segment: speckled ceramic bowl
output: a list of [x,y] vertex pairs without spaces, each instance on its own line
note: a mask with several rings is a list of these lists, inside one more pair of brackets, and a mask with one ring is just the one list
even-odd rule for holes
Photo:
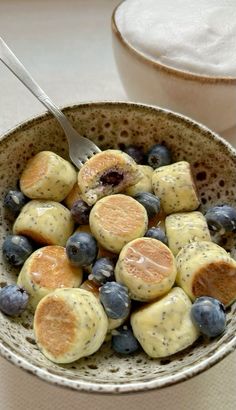
[[[48,382],[82,391],[108,393],[117,393],[143,391],[171,385],[190,378],[212,366],[234,350],[236,346],[236,302],[227,313],[227,329],[223,335],[209,342],[200,338],[194,346],[180,353],[162,360],[150,359],[143,353],[122,357],[112,352],[109,342],[96,354],[68,365],[58,365],[51,362],[42,355],[36,346],[32,329],[32,318],[27,312],[19,319],[11,319],[0,313],[0,351],[3,356],[18,366]],[[113,103],[108,102],[83,104],[65,109],[65,113],[81,134],[91,138],[103,149],[120,147],[132,143],[140,144],[146,149],[155,143],[165,141],[171,149],[174,161],[187,160],[192,164],[200,194],[203,210],[211,205],[226,202],[236,206],[236,151],[228,144],[204,127],[186,118],[158,108],[128,103]],[[28,158],[41,150],[52,150],[66,158],[68,157],[67,143],[62,131],[57,122],[48,115],[43,115],[21,125],[2,137],[0,143],[0,182],[1,200],[8,189],[15,186]],[[0,259],[0,286],[15,282],[17,270],[9,268]],[[1,201],[0,237],[1,241],[12,229],[12,218],[3,210]],[[228,245],[233,249],[234,243]]]

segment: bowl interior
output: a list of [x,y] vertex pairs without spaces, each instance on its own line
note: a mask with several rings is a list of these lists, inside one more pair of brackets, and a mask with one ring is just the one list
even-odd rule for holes
[[[26,311],[20,319],[10,319],[0,313],[0,350],[3,355],[17,365],[51,382],[80,390],[100,392],[125,392],[151,389],[172,384],[190,377],[211,366],[233,350],[236,345],[236,302],[229,310],[227,316],[227,329],[223,335],[211,341],[200,339],[190,348],[167,359],[158,360],[150,359],[143,353],[122,357],[112,352],[109,341],[105,343],[100,351],[89,357],[68,365],[57,365],[46,359],[37,348],[32,329],[32,316]],[[235,188],[236,184],[236,154],[232,148],[208,130],[185,118],[157,108],[125,103],[90,103],[67,108],[65,112],[71,121],[81,134],[89,137],[103,149],[110,148],[121,148],[130,144],[137,144],[147,149],[155,143],[165,142],[171,149],[174,161],[185,160],[191,162],[200,196],[203,210],[214,204],[227,203],[236,206]],[[9,188],[16,188],[18,179],[28,159],[40,150],[51,150],[68,159],[67,142],[59,125],[47,114],[21,125],[1,139],[0,146],[0,243],[11,232],[13,219],[2,207],[2,198]],[[0,263],[0,286],[15,282],[18,270],[8,267],[1,258]],[[228,250],[234,250],[235,239],[225,237],[225,245]]]

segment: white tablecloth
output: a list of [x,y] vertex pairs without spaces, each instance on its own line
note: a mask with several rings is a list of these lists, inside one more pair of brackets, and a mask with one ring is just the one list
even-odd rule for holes
[[[120,0],[0,0],[0,34],[22,61],[39,83],[59,106],[90,100],[127,100],[118,77],[112,55],[110,28],[110,18],[112,10]],[[143,394],[114,397],[89,395],[62,389],[45,383],[33,377],[0,358],[0,410],[39,410],[52,409],[63,410],[67,408],[85,410],[89,409],[116,410],[121,408],[132,410],[140,409],[185,410],[232,410],[236,408],[236,353],[233,353],[220,363],[204,373],[184,383],[163,390]],[[35,99],[4,66],[0,66],[0,134],[24,120],[36,114],[43,112],[44,108]],[[226,137],[236,145],[236,139],[231,131]]]

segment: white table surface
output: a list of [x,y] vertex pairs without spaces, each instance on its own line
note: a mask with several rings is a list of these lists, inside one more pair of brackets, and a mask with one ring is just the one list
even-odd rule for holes
[[[0,34],[22,61],[39,83],[59,106],[90,100],[127,100],[117,73],[112,54],[110,28],[110,18],[112,10],[120,0],[0,0]],[[74,409],[117,410],[121,408],[132,410],[140,409],[185,410],[232,410],[236,408],[236,353],[233,353],[210,370],[188,381],[170,388],[143,394],[124,396],[97,396],[62,389],[45,383],[17,368],[0,357],[0,410],[21,410]],[[31,116],[44,112],[44,108],[33,97],[4,66],[0,66],[0,134]],[[226,135],[228,140],[236,145],[236,133],[232,132]]]

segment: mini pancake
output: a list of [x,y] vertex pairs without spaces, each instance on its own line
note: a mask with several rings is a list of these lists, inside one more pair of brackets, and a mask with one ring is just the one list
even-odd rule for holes
[[176,281],[190,297],[193,300],[201,296],[209,296],[220,300],[225,306],[229,306],[236,298],[236,262],[225,250],[215,243],[203,241],[201,242],[192,242],[183,247],[176,257],[177,267],[178,272],[177,274]]
[[191,301],[181,288],[175,287],[168,294],[154,302],[146,305],[131,314],[131,325],[135,336],[148,356],[154,358],[159,358],[168,356],[176,353],[192,345],[199,336],[199,332],[191,320]]
[[193,177],[190,165],[187,161],[181,161],[172,164],[160,167],[154,170],[152,180],[153,190],[156,196],[160,198],[162,207],[165,213],[168,214],[179,212],[190,211],[197,209],[200,204],[200,200],[199,200],[196,186]]
[[92,209],[90,215],[90,226],[92,233],[101,245],[112,252],[119,253],[123,246],[132,240],[139,237],[143,236],[147,229],[148,219],[146,210],[140,203],[131,197],[121,194],[113,195],[103,198],[96,203]]
[[130,186],[123,192],[127,195],[134,196],[140,193],[147,192],[153,193],[152,186],[152,182],[153,168],[147,165],[138,165],[138,167],[142,175],[141,179],[134,185]]
[[76,180],[76,182],[71,190],[64,200],[64,202],[67,208],[71,209],[74,203],[77,201],[82,199],[82,194],[79,186],[77,182]]
[[66,197],[71,190],[77,179],[77,173],[72,164],[53,152],[49,151],[41,151],[29,160],[20,178],[20,187],[22,192],[31,199],[43,199],[56,201],[60,202]]
[[168,246],[176,257],[178,253],[184,246],[192,241],[211,241],[210,233],[208,228],[206,220],[202,213],[197,211],[185,213],[178,213],[172,214],[166,217],[165,221],[166,233],[168,240]]
[[108,326],[108,321],[102,305],[92,293],[82,289],[70,289],[58,289],[44,297],[39,303],[36,309],[34,319],[34,330],[36,342],[41,352],[50,360],[56,363],[70,363],[94,353],[100,348],[105,339]]
[[13,229],[13,233],[27,236],[33,239],[34,241],[43,245],[56,245],[65,246],[67,240],[73,232],[74,224],[70,211],[60,203],[52,201],[36,200],[32,200],[23,207],[14,224]]
[[17,283],[27,290],[30,297],[29,301],[31,308],[35,309],[40,300],[49,293],[58,288],[70,288],[79,287],[82,281],[83,276],[82,271],[80,268],[72,266],[69,262],[67,257],[65,248],[60,246],[47,246],[37,250],[27,259],[22,268],[18,277]]
[[152,238],[138,238],[127,244],[121,251],[115,270],[116,281],[126,285],[130,292],[131,298],[141,301],[150,301],[166,293],[170,290],[174,283],[177,271],[176,270],[175,258],[169,248],[160,241]]
[[130,156],[123,152],[118,150],[107,150],[99,153],[90,158],[81,168],[78,175],[78,183],[82,193],[82,199],[90,205],[92,205],[99,199],[105,196],[124,191],[128,187],[137,183],[141,179],[142,175],[135,161]]

